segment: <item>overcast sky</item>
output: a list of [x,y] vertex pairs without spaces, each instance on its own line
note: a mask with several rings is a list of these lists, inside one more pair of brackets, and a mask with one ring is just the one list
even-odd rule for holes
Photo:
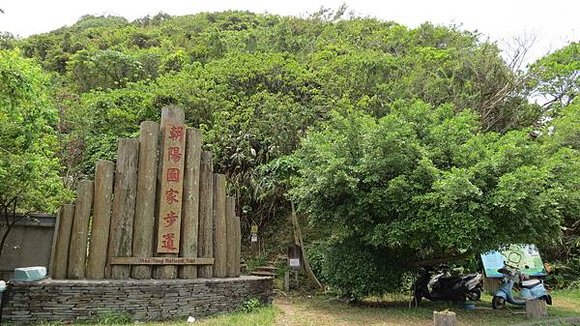
[[184,15],[207,11],[238,10],[247,10],[259,13],[267,12],[275,14],[304,16],[317,10],[322,6],[335,9],[344,3],[358,15],[375,17],[384,20],[391,20],[408,26],[415,27],[426,21],[444,25],[457,24],[470,31],[477,30],[491,39],[498,42],[503,49],[515,37],[525,38],[533,35],[536,39],[528,60],[533,60],[561,47],[570,42],[580,40],[580,0],[574,0],[482,0],[478,1],[466,0],[296,0],[289,1],[275,0],[204,0],[200,1],[172,0],[36,0],[0,0],[0,7],[5,13],[0,15],[0,31],[7,31],[23,37],[33,34],[46,32],[65,25],[71,25],[83,14],[110,14],[123,16],[131,20],[148,15],[153,15],[161,11],[173,15]]

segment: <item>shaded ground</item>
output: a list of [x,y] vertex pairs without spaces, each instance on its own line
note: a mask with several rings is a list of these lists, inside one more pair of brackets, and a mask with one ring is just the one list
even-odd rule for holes
[[[501,311],[493,310],[491,306],[491,296],[484,296],[473,311],[449,304],[441,303],[422,302],[419,308],[411,308],[399,297],[377,300],[356,305],[348,304],[322,296],[302,297],[278,298],[274,304],[280,311],[273,325],[286,326],[314,325],[318,326],[333,325],[426,325],[432,325],[432,312],[448,309],[457,313],[458,322],[462,325],[499,325],[530,324],[525,315],[525,309],[513,306]],[[554,293],[554,306],[549,308],[550,320],[556,320],[566,318],[567,322],[561,325],[579,325],[578,320],[565,317],[580,317],[580,291],[573,292],[560,292]]]

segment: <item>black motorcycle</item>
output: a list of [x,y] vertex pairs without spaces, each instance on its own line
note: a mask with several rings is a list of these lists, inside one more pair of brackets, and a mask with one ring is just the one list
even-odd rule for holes
[[443,270],[433,273],[428,269],[420,269],[419,277],[413,286],[414,294],[414,301],[416,305],[424,298],[434,301],[449,301],[457,303],[464,303],[466,299],[475,300],[479,300],[483,289],[482,283],[483,279],[482,274],[477,273],[458,276],[452,276],[448,270]]

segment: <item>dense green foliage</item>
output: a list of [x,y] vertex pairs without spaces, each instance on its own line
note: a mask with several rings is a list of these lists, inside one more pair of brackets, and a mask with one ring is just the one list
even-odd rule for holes
[[[96,159],[114,159],[117,137],[137,135],[140,121],[158,119],[162,107],[173,103],[185,108],[187,124],[204,130],[204,147],[214,153],[215,171],[228,174],[230,191],[236,195],[244,228],[255,222],[262,230],[288,215],[287,193],[289,189],[312,222],[313,233],[332,236],[327,261],[320,264],[329,282],[353,294],[375,293],[396,286],[402,268],[389,271],[391,278],[379,277],[380,286],[361,274],[359,281],[344,279],[352,270],[343,266],[345,254],[359,252],[371,276],[387,273],[384,262],[397,258],[400,268],[415,261],[472,253],[510,242],[533,242],[558,249],[562,226],[576,231],[578,216],[578,109],[573,100],[578,90],[577,42],[539,61],[526,73],[509,69],[495,44],[483,42],[477,33],[427,23],[413,29],[394,23],[365,18],[342,18],[343,8],[336,12],[322,10],[307,18],[285,17],[239,12],[206,13],[177,17],[161,14],[129,22],[122,17],[84,16],[74,25],[20,40],[0,34],[0,48],[19,48],[24,56],[36,59],[51,75],[52,91],[45,107],[53,118],[42,125],[57,126],[52,103],[57,105],[65,180],[75,180],[91,174]],[[545,116],[557,117],[538,138],[527,136]],[[543,106],[528,103],[529,94],[557,99]],[[42,142],[55,151],[57,143]]]
[[559,109],[568,105],[573,101],[580,91],[580,43],[575,42],[540,59],[530,67],[532,77],[531,81],[531,85],[536,94],[546,98],[546,103],[543,105],[550,111],[557,111],[550,114],[557,115]]
[[[300,176],[293,192],[302,209],[316,225],[333,229],[337,243],[357,241],[384,254],[405,253],[395,261],[409,267],[418,262],[461,255],[466,252],[479,253],[511,243],[533,242],[540,245],[555,244],[559,238],[561,223],[568,218],[576,220],[580,202],[578,187],[580,165],[579,152],[571,148],[556,146],[548,150],[541,140],[530,138],[527,131],[512,131],[502,135],[492,132],[479,132],[477,116],[467,110],[457,114],[450,105],[432,107],[422,102],[395,102],[386,116],[379,119],[354,111],[334,114],[333,118],[317,131],[309,133],[297,153]],[[363,259],[353,267],[365,269],[376,262]]]
[[54,129],[57,122],[57,113],[51,100],[47,74],[42,71],[40,67],[31,60],[23,59],[18,52],[0,50],[0,152],[0,207],[4,210],[15,205],[18,211],[44,211],[53,212],[60,202],[63,191],[63,185],[60,176],[61,168],[57,157],[58,143],[57,135]]
[[120,136],[135,135],[140,121],[158,118],[161,106],[174,103],[185,108],[188,124],[205,130],[205,145],[216,154],[216,170],[229,174],[235,192],[244,206],[242,219],[264,225],[286,209],[282,187],[260,168],[275,159],[293,152],[307,128],[327,118],[330,111],[342,107],[352,107],[377,117],[387,115],[389,105],[398,99],[420,100],[435,106],[451,102],[458,111],[470,108],[478,112],[482,129],[504,131],[529,125],[541,114],[541,107],[528,104],[515,85],[519,77],[504,64],[495,45],[478,41],[478,35],[451,27],[442,27],[425,24],[413,30],[395,23],[368,19],[340,19],[342,11],[334,13],[322,11],[307,19],[240,12],[206,13],[192,16],[174,17],[162,14],[129,22],[122,18],[85,16],[72,26],[22,40],[18,44],[25,55],[36,58],[48,70],[58,73],[58,102],[62,115],[67,149],[67,174],[73,176],[91,173],[95,158],[114,158],[115,139]]
[[32,60],[23,59],[17,51],[0,50],[0,212],[3,220],[0,238],[0,256],[9,232],[18,219],[16,213],[27,213],[31,211],[54,212],[65,195],[63,183],[60,176],[61,166],[57,156],[58,140],[54,127],[57,121],[57,114],[50,96],[48,75]]

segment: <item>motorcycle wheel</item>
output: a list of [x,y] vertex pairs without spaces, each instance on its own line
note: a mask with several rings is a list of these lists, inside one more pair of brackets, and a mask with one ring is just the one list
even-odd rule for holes
[[467,296],[469,300],[474,301],[479,301],[481,297],[481,290],[479,289],[475,289],[467,293]]
[[458,305],[460,305],[465,304],[466,300],[466,296],[464,295],[459,295],[461,296],[457,296],[453,301],[453,303],[454,303]]
[[505,298],[504,298],[500,296],[494,296],[492,300],[492,305],[493,309],[502,309],[505,307],[506,303]]
[[415,290],[413,296],[413,302],[414,306],[417,306],[420,302],[424,296],[424,295],[423,291],[419,290]]

